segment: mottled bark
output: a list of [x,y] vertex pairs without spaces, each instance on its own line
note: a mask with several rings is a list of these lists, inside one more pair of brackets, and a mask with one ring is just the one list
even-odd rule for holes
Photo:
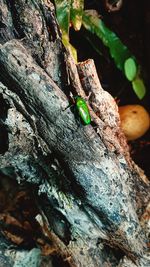
[[[0,169],[2,175],[15,178],[19,183],[37,184],[36,196],[41,216],[46,229],[42,233],[50,239],[55,249],[55,253],[59,255],[71,266],[125,266],[127,260],[133,266],[146,266],[148,259],[146,258],[148,229],[140,221],[149,200],[149,183],[142,170],[137,167],[130,158],[127,144],[123,134],[120,129],[120,122],[116,104],[112,97],[103,90],[98,79],[93,61],[89,60],[76,66],[73,60],[62,44],[60,31],[55,16],[54,8],[50,1],[1,1],[1,22],[2,26],[0,38],[1,42],[0,51],[0,97],[3,108],[1,114],[1,128],[3,132],[2,137],[6,141],[1,144]],[[73,96],[78,94],[87,100],[92,120],[91,125],[84,126],[80,124],[73,109],[70,105],[69,97],[72,92]],[[115,249],[119,250],[120,258],[116,257]],[[122,259],[125,254],[126,258]]]

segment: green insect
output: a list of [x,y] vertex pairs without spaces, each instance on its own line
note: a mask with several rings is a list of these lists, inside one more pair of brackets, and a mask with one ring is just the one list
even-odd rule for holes
[[75,100],[76,108],[80,117],[81,118],[83,123],[86,125],[90,124],[91,123],[91,119],[88,107],[85,100],[83,99],[79,96],[78,96],[74,98],[76,99]]

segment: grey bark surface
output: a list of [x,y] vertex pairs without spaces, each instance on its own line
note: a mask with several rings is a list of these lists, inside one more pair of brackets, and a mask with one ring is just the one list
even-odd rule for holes
[[[126,141],[120,129],[120,122],[116,104],[111,96],[101,88],[92,59],[76,66],[69,54],[62,45],[60,31],[56,21],[54,8],[50,1],[1,1],[1,21],[3,25],[1,30],[0,63],[0,96],[6,107],[5,115],[1,116],[1,125],[6,131],[8,138],[8,145],[0,159],[0,172],[9,177],[13,176],[20,183],[26,182],[37,185],[39,198],[45,193],[47,200],[47,205],[40,203],[42,213],[50,230],[54,232],[52,236],[61,256],[72,266],[119,266],[134,266],[148,266],[149,260],[147,255],[148,229],[140,220],[149,202],[149,183],[142,170],[136,166],[130,157]],[[92,125],[79,125],[68,98],[71,91],[73,95],[78,94],[84,98],[90,94],[87,101],[92,119]],[[7,248],[7,255],[13,262],[15,266],[19,266]],[[115,254],[115,249],[122,251],[122,258],[118,260]],[[37,259],[35,267],[44,264]],[[22,266],[26,265],[27,258],[23,256],[25,260]]]

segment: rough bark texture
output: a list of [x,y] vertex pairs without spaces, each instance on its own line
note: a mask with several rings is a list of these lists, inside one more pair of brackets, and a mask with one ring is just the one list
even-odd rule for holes
[[[0,101],[2,106],[0,126],[3,140],[1,144],[0,169],[1,175],[8,179],[15,178],[21,185],[29,183],[28,187],[32,189],[32,184],[37,185],[34,193],[39,211],[40,221],[37,215],[36,220],[42,229],[41,235],[47,237],[54,246],[55,255],[60,255],[64,261],[62,266],[98,266],[148,266],[150,262],[147,254],[148,232],[148,223],[144,218],[144,212],[149,202],[149,183],[142,170],[136,166],[130,157],[127,144],[123,134],[120,129],[120,122],[116,104],[112,97],[103,90],[98,79],[93,61],[89,60],[76,66],[69,54],[62,45],[60,32],[57,24],[53,4],[49,1],[6,1],[0,0],[1,13],[0,50],[0,76],[1,80],[0,89]],[[41,258],[39,249],[33,247],[30,251],[19,251],[14,249],[14,254],[11,254],[10,245],[2,238],[5,245],[1,246],[0,264],[10,266],[59,266],[49,255]],[[70,93],[84,97],[90,96],[87,101],[92,119],[92,124],[87,126],[80,125],[78,120],[68,100]],[[0,218],[2,226],[2,234],[6,233],[6,217],[3,213]],[[11,213],[7,209],[7,216]],[[120,254],[116,257],[116,250]]]

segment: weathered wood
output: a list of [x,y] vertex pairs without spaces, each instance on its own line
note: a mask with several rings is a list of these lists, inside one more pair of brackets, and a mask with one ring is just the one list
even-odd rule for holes
[[[149,200],[149,184],[141,170],[136,167],[130,158],[128,148],[119,126],[119,118],[115,102],[109,94],[102,89],[92,62],[83,63],[78,65],[78,69],[68,53],[64,48],[61,42],[61,36],[55,18],[53,5],[48,1],[8,1],[10,5],[1,0],[2,16],[6,29],[1,36],[0,57],[0,78],[4,85],[0,84],[0,93],[5,103],[9,103],[5,117],[2,121],[2,126],[7,128],[9,145],[6,149],[5,154],[0,157],[1,171],[7,176],[15,173],[17,181],[24,181],[38,184],[38,194],[46,193],[48,204],[40,203],[42,210],[47,218],[48,231],[52,230],[57,234],[49,237],[57,242],[61,257],[65,257],[71,266],[95,266],[99,267],[108,261],[108,267],[112,259],[105,251],[105,242],[110,247],[118,248],[137,263],[141,258],[146,249],[145,241],[147,237],[144,232],[145,228],[142,229],[138,216],[140,217]],[[93,124],[86,126],[80,125],[70,104],[67,97],[70,92],[84,96],[91,93],[88,102]],[[17,15],[17,20],[14,19],[14,9]],[[12,15],[13,20],[8,24]],[[92,125],[97,126],[96,130]],[[17,35],[20,40],[16,40]]]
[[[135,164],[130,156],[128,144],[123,132],[122,131],[120,126],[121,124],[119,115],[118,111],[118,107],[114,99],[107,91],[103,90],[99,80],[93,60],[90,59],[86,61],[78,63],[77,67],[82,86],[85,92],[88,97],[88,100],[92,108],[97,115],[101,120],[94,120],[97,126],[97,133],[99,134],[108,150],[109,150],[116,154],[120,162],[126,160],[127,164],[129,168],[126,168],[126,172],[129,172],[130,179],[126,181],[132,189],[132,194],[135,193],[135,208],[140,217],[143,212],[141,208],[142,206],[143,208],[147,205],[149,197],[149,186],[147,190],[143,190],[145,184],[149,185],[149,182],[143,171]],[[133,175],[130,175],[131,171]]]
[[[34,118],[36,128],[39,134],[53,151],[58,155],[67,167],[69,171],[72,175],[71,179],[78,185],[83,195],[79,196],[83,201],[83,203],[88,204],[92,210],[100,219],[105,220],[104,230],[113,232],[112,243],[116,232],[120,229],[121,236],[114,241],[120,245],[125,239],[127,243],[126,249],[135,253],[139,254],[142,248],[142,243],[139,230],[138,220],[134,210],[131,204],[130,199],[128,194],[129,190],[125,183],[126,179],[121,179],[124,174],[124,178],[128,175],[121,166],[117,156],[109,151],[105,154],[106,148],[91,126],[85,126],[78,127],[74,115],[70,109],[65,109],[68,105],[67,99],[57,86],[40,67],[36,65],[31,57],[25,49],[19,42],[14,40],[7,43],[1,47],[0,56],[0,63],[2,68],[1,77],[9,86],[11,80],[14,90],[21,99],[27,110]],[[128,236],[125,224],[127,228],[133,226],[132,234]],[[113,187],[113,193],[112,195],[111,178],[118,185]],[[138,234],[137,244],[132,239],[132,235]],[[128,213],[125,211],[128,205]],[[7,73],[7,82],[5,77]],[[108,226],[106,220],[106,216],[108,221]],[[110,177],[110,172],[113,176]]]

